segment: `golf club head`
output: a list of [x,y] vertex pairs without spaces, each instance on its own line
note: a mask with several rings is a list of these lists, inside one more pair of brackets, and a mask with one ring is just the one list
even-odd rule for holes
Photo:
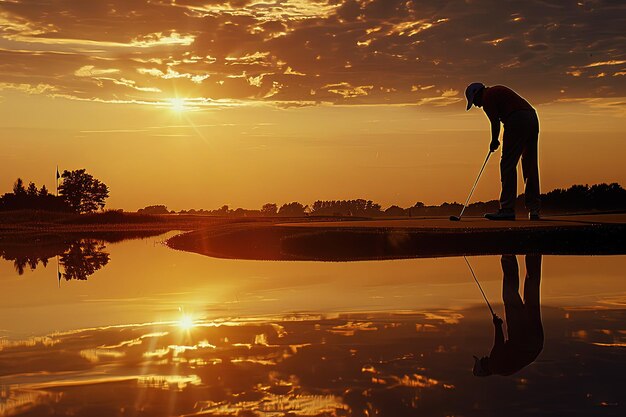
[[450,216],[449,219],[451,221],[460,221],[460,217],[456,216]]

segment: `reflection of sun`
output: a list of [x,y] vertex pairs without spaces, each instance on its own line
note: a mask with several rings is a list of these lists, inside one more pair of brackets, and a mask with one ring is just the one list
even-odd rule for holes
[[170,101],[171,109],[176,112],[182,112],[186,110],[185,101],[184,99],[174,98],[173,98],[168,101]]
[[178,324],[179,327],[184,330],[188,330],[194,327],[194,322],[193,318],[189,315],[185,314],[184,313]]

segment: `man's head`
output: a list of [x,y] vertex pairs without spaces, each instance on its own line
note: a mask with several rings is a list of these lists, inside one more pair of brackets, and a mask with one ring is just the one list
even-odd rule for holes
[[465,93],[467,100],[467,106],[466,110],[470,109],[472,105],[476,105],[478,107],[482,107],[482,92],[486,86],[480,82],[470,83],[466,89]]
[[492,375],[492,373],[489,369],[489,358],[487,357],[480,358],[473,356],[474,359],[473,376],[484,377]]

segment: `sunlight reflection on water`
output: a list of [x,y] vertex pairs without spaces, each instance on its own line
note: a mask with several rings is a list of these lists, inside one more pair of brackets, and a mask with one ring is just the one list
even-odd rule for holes
[[[140,415],[342,416],[483,415],[506,408],[508,415],[524,415],[538,408],[557,414],[576,412],[585,415],[623,415],[620,385],[615,383],[624,373],[626,283],[622,278],[626,257],[543,257],[541,296],[545,344],[539,358],[509,377],[477,378],[472,375],[472,355],[488,354],[493,341],[493,326],[488,312],[462,258],[426,259],[340,263],[243,261],[216,259],[171,250],[160,244],[169,234],[146,239],[96,244],[86,248],[107,252],[107,261],[82,280],[63,280],[59,288],[55,265],[38,265],[19,276],[14,260],[0,261],[0,284],[3,289],[0,324],[0,415]],[[470,259],[486,293],[497,313],[504,317],[502,301],[503,272],[499,255]],[[520,261],[520,280],[524,282],[525,264]],[[75,255],[82,246],[69,246]]]
[[[11,261],[0,260],[0,285],[2,289],[2,302],[0,306],[0,336],[16,339],[58,331],[117,324],[181,320],[180,310],[189,316],[186,325],[197,319],[289,314],[295,312],[318,313],[372,311],[395,311],[421,309],[461,308],[482,303],[462,258],[446,258],[338,263],[249,261],[218,259],[168,249],[161,243],[174,232],[155,237],[104,244],[97,247],[108,254],[108,263],[96,270],[85,280],[62,280],[59,288],[54,257],[50,258],[46,268],[40,264],[32,271],[26,270],[23,275],[17,275]],[[543,271],[548,278],[542,283],[542,300],[550,305],[585,308],[623,308],[626,298],[626,282],[623,278],[626,256],[544,256]],[[471,257],[472,263],[489,298],[498,303],[502,273],[497,256]]]
[[[98,416],[113,415],[116,409],[139,410],[146,416],[177,415],[259,415],[283,415],[287,411],[300,416],[335,415],[371,415],[408,416],[421,409],[427,415],[444,410],[453,415],[504,407],[511,398],[524,390],[525,403],[510,414],[519,415],[539,406],[555,411],[561,407],[555,399],[567,395],[569,407],[579,407],[590,412],[610,404],[619,404],[622,390],[614,382],[624,370],[625,351],[612,343],[624,343],[624,310],[607,310],[603,312],[568,310],[544,307],[544,324],[547,330],[545,350],[538,360],[512,377],[478,381],[471,373],[472,354],[488,351],[493,336],[489,319],[482,307],[456,311],[452,317],[447,311],[334,315],[330,317],[291,317],[222,323],[202,322],[190,329],[181,329],[176,322],[91,329],[55,335],[53,344],[40,339],[27,344],[5,345],[0,352],[1,416],[30,410],[41,416],[74,412]],[[97,398],[98,409],[85,402],[84,398]],[[25,360],[15,362],[16,354]]]

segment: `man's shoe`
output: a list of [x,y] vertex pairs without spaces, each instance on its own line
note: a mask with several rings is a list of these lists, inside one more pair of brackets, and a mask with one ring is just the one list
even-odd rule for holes
[[513,211],[500,209],[498,212],[494,213],[488,213],[484,215],[485,218],[489,220],[515,220],[515,212]]
[[538,211],[533,211],[529,213],[529,220],[533,221],[537,221],[541,219]]

